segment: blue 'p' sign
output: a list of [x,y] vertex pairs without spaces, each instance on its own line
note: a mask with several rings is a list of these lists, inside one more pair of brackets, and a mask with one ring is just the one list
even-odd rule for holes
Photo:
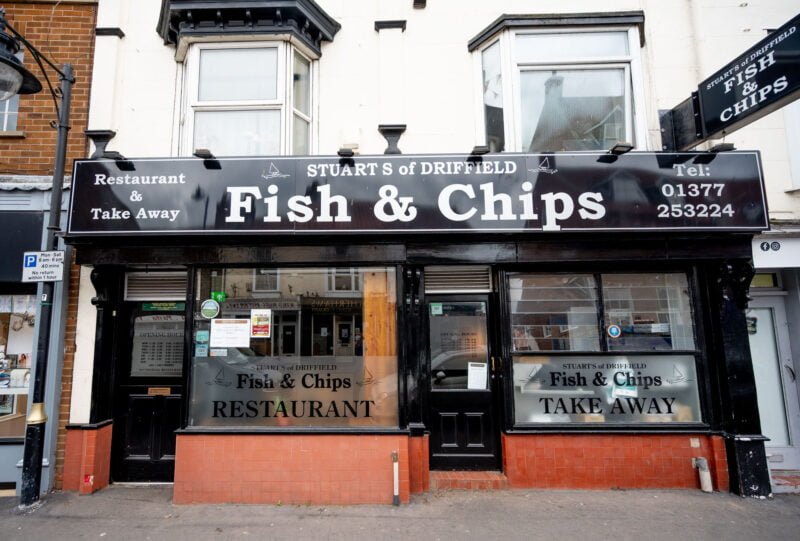
[[24,268],[29,268],[38,266],[37,265],[37,255],[33,254],[29,254],[31,255],[25,255],[24,258]]

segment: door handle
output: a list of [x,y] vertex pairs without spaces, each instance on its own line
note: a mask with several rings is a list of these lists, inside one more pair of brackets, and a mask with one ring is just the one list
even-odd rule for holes
[[502,358],[498,357],[498,359],[491,355],[491,365],[493,377],[496,374],[499,378],[503,378],[502,371]]
[[[786,368],[790,375],[792,382],[796,382],[796,374],[794,368],[790,365],[792,364],[785,364],[784,367]],[[791,361],[792,360],[788,361],[791,362]]]

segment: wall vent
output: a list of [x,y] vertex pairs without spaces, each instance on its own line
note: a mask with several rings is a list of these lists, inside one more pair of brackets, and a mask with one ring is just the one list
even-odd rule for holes
[[12,211],[17,210],[29,210],[30,206],[32,205],[33,199],[32,195],[26,194],[21,196],[17,195],[6,194],[0,193],[0,210],[8,210]]
[[187,273],[183,272],[131,272],[126,274],[125,285],[125,301],[186,301]]
[[473,293],[482,292],[486,293],[492,291],[492,275],[490,266],[431,266],[424,269],[425,293]]

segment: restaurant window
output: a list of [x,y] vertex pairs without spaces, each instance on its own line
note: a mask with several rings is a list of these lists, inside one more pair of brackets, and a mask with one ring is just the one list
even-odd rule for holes
[[312,116],[312,61],[287,42],[271,42],[194,44],[187,57],[187,109],[184,154],[191,154],[197,149],[207,149],[215,156],[291,155],[310,155]]
[[481,49],[483,114],[486,142],[491,151],[515,151],[530,152],[607,150],[618,142],[627,141],[642,149],[645,145],[644,117],[637,109],[643,100],[639,61],[637,28],[588,28],[542,30],[526,29],[507,30]]
[[[395,269],[379,267],[334,269],[298,268],[274,269],[276,294],[266,297],[247,287],[262,269],[238,268],[198,270],[194,320],[189,425],[197,427],[310,427],[333,428],[398,426],[398,406],[396,294]],[[331,290],[332,276],[345,276],[360,288],[345,297]]]
[[694,320],[688,277],[683,273],[623,273],[567,274],[512,273],[509,277],[509,305],[513,359],[515,423],[660,423],[701,421],[696,366],[699,353],[696,348]]

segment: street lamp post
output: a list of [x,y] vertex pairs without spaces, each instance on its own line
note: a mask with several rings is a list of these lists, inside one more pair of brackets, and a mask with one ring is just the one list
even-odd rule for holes
[[[65,169],[72,85],[75,81],[72,66],[66,63],[60,68],[55,65],[31,44],[6,21],[4,8],[0,8],[0,101],[18,94],[32,94],[42,90],[42,86],[35,76],[23,67],[15,55],[20,50],[20,44],[24,45],[40,68],[55,105],[57,120],[51,124],[57,131],[56,147],[47,233],[42,246],[42,251],[53,251],[56,247],[56,233],[60,228],[62,189]],[[26,428],[20,496],[20,507],[25,508],[35,505],[39,501],[47,415],[45,409],[44,400],[53,304],[54,281],[47,281],[42,284],[37,345],[30,412],[26,420]],[[54,88],[47,74],[44,63],[59,75],[60,88]]]

